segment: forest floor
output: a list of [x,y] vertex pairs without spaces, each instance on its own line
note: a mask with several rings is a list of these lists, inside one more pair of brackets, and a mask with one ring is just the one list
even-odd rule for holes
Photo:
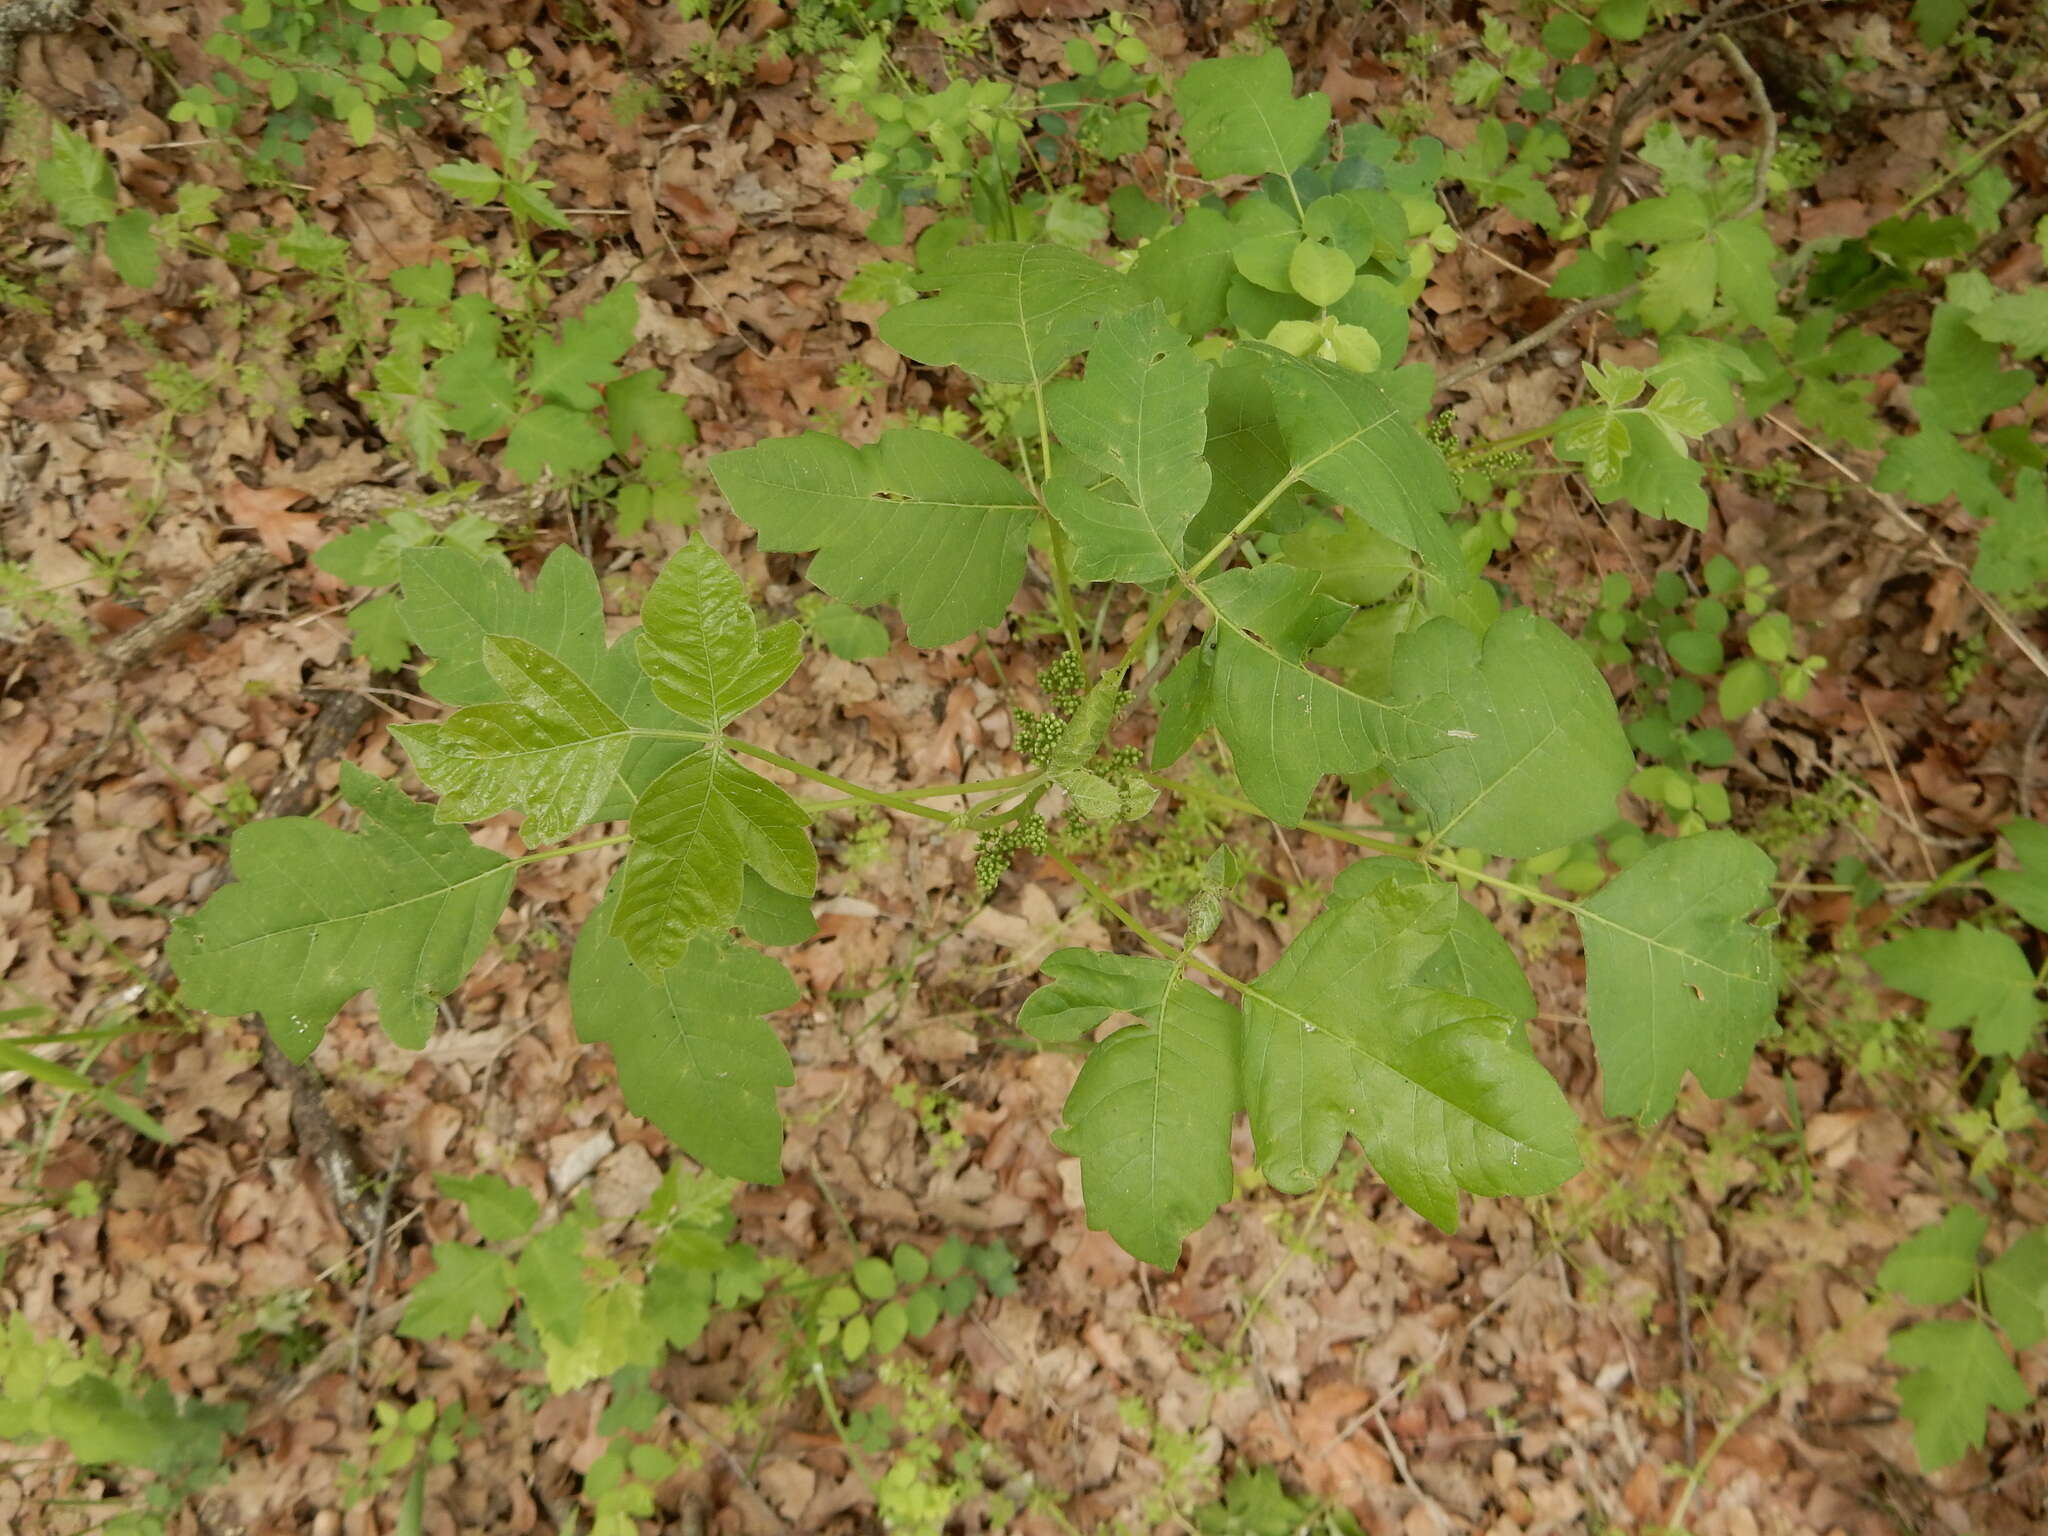
[[[1856,909],[1838,894],[1785,898],[1814,958],[1738,1097],[1688,1096],[1654,1131],[1600,1119],[1576,941],[1545,918],[1497,911],[1542,999],[1537,1050],[1591,1123],[1587,1170],[1551,1198],[1468,1202],[1458,1235],[1441,1236],[1370,1178],[1299,1199],[1248,1183],[1169,1275],[1146,1269],[1084,1223],[1077,1165],[1050,1143],[1074,1062],[1023,1048],[1011,1024],[1044,956],[1061,943],[1109,941],[1080,892],[1048,861],[977,901],[967,841],[902,817],[825,825],[818,936],[786,955],[808,997],[778,1023],[796,1061],[782,1183],[738,1195],[739,1237],[807,1264],[950,1234],[1008,1246],[1019,1281],[916,1346],[1012,1477],[1051,1491],[1072,1530],[1183,1529],[1233,1467],[1263,1467],[1377,1532],[1561,1533],[1682,1523],[1697,1534],[2041,1531],[2048,1509],[2041,1414],[1995,1420],[1990,1449],[1932,1477],[1919,1472],[1885,1344],[1908,1310],[1873,1290],[1875,1264],[1971,1176],[1936,1127],[1965,1111],[1957,1073],[1911,1071],[1902,1005],[1828,963]],[[390,1532],[402,1490],[350,1500],[342,1469],[367,1460],[377,1401],[460,1397],[472,1424],[460,1457],[427,1479],[427,1532],[552,1532],[602,1445],[603,1385],[550,1399],[491,1332],[423,1345],[392,1330],[431,1243],[463,1228],[434,1176],[488,1168],[557,1199],[582,1178],[622,1234],[672,1154],[568,1024],[566,936],[597,903],[615,848],[533,870],[431,1044],[412,1054],[345,1014],[315,1060],[340,1131],[397,1181],[374,1274],[294,1124],[292,1091],[260,1058],[261,1026],[182,1013],[157,968],[167,927],[217,880],[228,835],[303,761],[326,794],[344,756],[383,777],[407,771],[389,727],[428,704],[350,655],[342,584],[310,563],[362,487],[421,484],[341,383],[296,389],[293,355],[332,322],[225,264],[188,256],[155,294],[138,292],[32,208],[0,236],[41,279],[0,333],[0,541],[64,613],[22,616],[0,655],[0,1006],[47,1008],[46,1029],[141,1020],[104,1058],[174,1139],[166,1146],[14,1074],[0,1103],[1,1307],[44,1332],[100,1338],[181,1393],[248,1406],[226,1477],[172,1528],[216,1532]],[[964,402],[957,379],[906,363],[838,289],[877,254],[833,169],[868,130],[822,110],[806,60],[722,90],[662,86],[706,26],[631,0],[452,7],[448,57],[533,54],[540,163],[584,238],[561,240],[560,312],[628,276],[645,292],[635,365],[663,368],[699,423],[700,456],[832,419],[858,439],[895,417]],[[2045,811],[2042,681],[1942,564],[1862,488],[1872,461],[1824,461],[1766,419],[1718,434],[1711,550],[1767,566],[1826,671],[1806,699],[1749,715],[1729,779],[1738,825],[1771,845],[1929,879],[2014,816]],[[316,132],[290,186],[264,185],[166,118],[162,71],[201,79],[220,0],[163,0],[23,40],[21,92],[113,154],[126,188],[159,207],[191,181],[219,187],[228,226],[309,219],[342,239],[367,280],[465,241],[503,241],[503,219],[442,196],[407,138]],[[1827,159],[1793,213],[1800,235],[1867,229],[1942,174],[1958,101],[2015,85],[1990,65],[1938,78],[1899,4],[1776,7],[1746,35]],[[663,1484],[660,1530],[765,1533],[873,1530],[868,1475],[811,1393],[763,1396],[785,1347],[771,1323],[732,1311],[659,1378],[699,1454]],[[882,789],[1016,770],[1003,685],[984,646],[916,650],[857,665],[817,652],[759,717],[758,741]],[[1269,12],[1300,73],[1346,119],[1396,107],[1452,144],[1470,131],[1439,70],[1426,87],[1379,59],[1423,18],[1454,48],[1474,33],[1465,7],[1281,7]],[[1693,532],[1599,509],[1564,475],[1534,481],[1504,572],[1576,629],[1606,572],[1648,573],[1704,552]],[[1439,266],[1414,347],[1450,364],[1542,324],[1548,249],[1497,209]],[[1575,392],[1584,337],[1570,335],[1447,396],[1461,426],[1504,436]],[[0,1464],[0,1530],[85,1530],[108,1516],[106,1484],[34,1461]],[[627,591],[685,537],[657,523],[631,535],[545,503],[519,558],[570,542]],[[995,0],[984,8],[1006,68],[1035,79],[1095,14],[1085,0]],[[706,486],[701,525],[774,616],[794,610],[801,562],[759,552]],[[1742,88],[1709,55],[1650,114],[1726,138],[1748,120]],[[244,581],[185,631],[119,644],[228,557],[244,550]],[[1210,44],[1171,3],[1136,18],[1166,70]],[[339,695],[375,706],[343,753],[307,760],[312,724]],[[1229,835],[1328,878],[1335,851],[1247,821]],[[1853,47],[1871,61],[1841,102],[1801,105],[1798,83]],[[1272,959],[1291,923],[1235,913],[1225,936],[1251,965]],[[1607,132],[1596,102],[1559,177],[1594,185]],[[2005,1195],[2014,1222],[2048,1223],[2048,1195],[2030,1172]],[[1909,295],[1878,323],[1910,355],[1926,313]],[[889,1397],[876,1373],[850,1370],[838,1389],[849,1412]],[[17,143],[0,148],[0,189],[26,187],[34,170]],[[492,456],[456,448],[457,474],[506,489]],[[2048,185],[2042,146],[2017,142],[2010,174]],[[2038,1137],[2012,1139],[2018,1172],[2045,1166]],[[644,89],[657,104],[629,120],[615,104]]]

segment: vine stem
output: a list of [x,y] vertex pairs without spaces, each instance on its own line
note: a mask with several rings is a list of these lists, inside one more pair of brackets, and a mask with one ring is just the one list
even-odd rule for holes
[[1065,532],[1048,511],[1047,520],[1054,595],[1062,628],[1071,651],[1078,660],[1086,654],[1081,642],[1078,613],[1074,604]]
[[1243,996],[1255,995],[1252,986],[1161,935],[1129,911],[1104,888],[1064,855],[1054,851],[1049,856],[1084,892],[1090,899],[1163,957],[1202,972]]
[[569,856],[631,841],[631,833],[620,833],[582,842],[530,853],[510,861],[513,867],[521,867],[545,861]]
[[[885,806],[927,819],[954,824],[956,815],[921,804],[912,794],[879,790],[863,786],[742,739],[706,732],[636,729],[634,735],[651,739],[682,740],[718,746],[786,770],[798,776],[839,790],[853,800]],[[930,794],[970,792],[975,786],[963,785],[942,790],[928,785],[923,793]]]

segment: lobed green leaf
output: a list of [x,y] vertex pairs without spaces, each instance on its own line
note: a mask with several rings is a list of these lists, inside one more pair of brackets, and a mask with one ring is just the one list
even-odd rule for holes
[[1760,849],[1730,832],[1708,832],[1655,847],[1577,909],[1586,952],[1589,1021],[1605,1080],[1606,1112],[1650,1122],[1669,1114],[1687,1070],[1711,1096],[1726,1097],[1742,1087],[1755,1044],[1773,1029],[1778,975],[1769,932],[1747,920],[1750,913],[1769,904],[1774,865]]
[[616,928],[624,890],[621,886],[591,916],[578,940],[570,975],[571,1001],[579,1039],[611,1047],[629,1109],[649,1120],[690,1156],[718,1173],[759,1183],[779,1183],[782,1130],[774,1090],[794,1082],[790,1058],[764,1016],[795,1005],[800,993],[786,969],[775,960],[702,931],[688,937],[674,964],[659,970],[639,965]]
[[435,824],[432,810],[346,763],[341,778],[343,800],[363,812],[363,830],[349,834],[307,817],[252,822],[235,833],[230,854],[238,881],[216,893],[199,912],[174,923],[167,954],[188,1005],[219,1014],[260,1013],[285,1056],[301,1062],[315,1049],[329,1020],[357,993],[372,991],[387,1035],[405,1048],[420,1049],[430,1036],[438,1002],[458,986],[482,953],[510,894],[514,869],[504,857],[474,844],[459,829]]
[[865,449],[817,432],[768,442],[717,457],[712,473],[737,514],[759,532],[764,549],[818,551],[809,570],[811,582],[838,599],[861,607],[893,601],[902,612],[911,643],[926,647],[944,646],[1000,622],[1023,577],[1026,540],[1038,505],[1016,479],[970,447],[934,432],[896,429]]

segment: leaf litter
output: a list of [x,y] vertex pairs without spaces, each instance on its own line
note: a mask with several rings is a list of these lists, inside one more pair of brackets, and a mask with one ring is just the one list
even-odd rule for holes
[[[1600,1124],[1575,1183],[1547,1200],[1470,1202],[1447,1239],[1374,1184],[1322,1200],[1246,1189],[1161,1278],[1084,1226],[1077,1163],[1051,1146],[1073,1063],[1000,1048],[1037,959],[1096,921],[1050,864],[975,912],[965,849],[890,817],[888,856],[864,859],[858,817],[826,822],[820,936],[790,958],[808,994],[781,1022],[794,1062],[786,1184],[741,1195],[741,1235],[800,1261],[942,1231],[1001,1238],[1023,1257],[1022,1287],[926,1341],[977,1431],[1052,1489],[1077,1528],[1136,1520],[1166,1476],[1156,1426],[1190,1437],[1192,1465],[1268,1464],[1381,1531],[1558,1531],[1661,1521],[1706,1438],[1726,1433],[1689,1509],[1699,1533],[2038,1529],[2047,1492],[2025,1444],[2001,1444],[2007,1475],[1919,1480],[1883,1355],[1901,1310],[1845,1280],[1936,1215],[1960,1169],[1915,1148],[1916,1122],[1969,1108],[1938,1079],[1892,1094],[1798,1056],[1752,1062],[1746,1091],[1724,1103],[1687,1091],[1662,1129]],[[218,863],[223,832],[300,752],[310,689],[370,687],[311,565],[335,490],[393,473],[341,390],[316,391],[301,422],[267,413],[276,354],[217,308],[157,306],[95,262],[40,315],[13,312],[0,358],[0,452],[10,471],[4,547],[91,632],[156,609],[249,534],[285,568],[122,677],[98,675],[47,619],[21,626],[0,711],[0,802],[24,815],[0,853],[0,976],[53,1027],[101,1027],[161,951],[165,921]],[[366,1456],[370,1381],[467,1402],[482,1444],[428,1480],[428,1530],[545,1531],[599,1451],[600,1387],[531,1405],[484,1337],[420,1349],[360,1320],[352,1249],[242,1026],[206,1025],[149,995],[144,1033],[109,1054],[148,1067],[146,1101],[179,1139],[159,1151],[17,1082],[0,1104],[0,1201],[100,1188],[102,1200],[11,1233],[4,1304],[39,1330],[106,1339],[178,1391],[254,1404],[251,1438],[201,1510],[209,1531],[372,1531],[374,1514],[341,1506],[339,1469]],[[609,103],[701,38],[667,11],[603,4],[617,50],[458,10],[456,39],[538,52],[548,173],[632,259],[595,247],[563,313],[629,267],[645,266],[644,356],[690,398],[708,450],[791,432],[825,409],[871,440],[885,415],[831,382],[856,357],[903,412],[943,403],[834,292],[871,255],[830,166],[860,132],[816,109],[804,77],[689,102],[683,125],[621,126]],[[1832,499],[1797,487],[1770,502],[1730,476],[1713,488],[1730,556],[1788,571],[1787,608],[1838,664],[1800,707],[1744,728],[1756,803],[1856,775],[1879,804],[1842,848],[1913,869],[1927,838],[1982,838],[2031,773],[2035,705],[2001,647],[1945,702],[1957,597]],[[332,1102],[382,1167],[401,1157],[407,1210],[369,1316],[381,1319],[424,1269],[425,1242],[465,1235],[432,1175],[489,1168],[539,1194],[566,1158],[611,1144],[589,1173],[603,1208],[625,1213],[670,1152],[571,1031],[558,913],[588,919],[617,860],[608,849],[533,870],[426,1051],[408,1055],[347,1013],[331,1029]],[[1008,720],[988,659],[966,645],[852,668],[822,655],[762,712],[762,743],[877,787],[1005,768]],[[727,1318],[664,1377],[696,1426],[756,1460],[753,1480],[779,1517],[802,1531],[857,1530],[869,1497],[838,1441],[801,1414],[755,1429],[730,1406],[778,1355],[764,1329]],[[95,130],[138,199],[200,180],[255,222],[279,205],[149,111],[150,66],[124,41],[89,29],[27,40],[21,83],[42,109]],[[389,141],[358,149],[321,134],[302,172],[318,219],[379,276],[456,239],[503,241],[490,216],[432,197]],[[1498,210],[1441,267],[1425,301],[1446,354],[1469,357],[1540,322],[1541,236]],[[1936,107],[1893,110],[1826,170],[1799,234],[1867,229],[1938,168],[1947,117]],[[1536,482],[1521,535],[1556,591],[1666,559],[1676,529],[1599,517],[1556,479]],[[1382,35],[1284,8],[1275,16],[1343,115],[1406,99]],[[1570,395],[1576,349],[1561,343],[1499,379],[1473,378],[1460,418],[1510,431]],[[1791,33],[1788,54],[1872,44],[1878,94],[1923,95],[1922,61],[1872,15],[1840,13]],[[667,1496],[713,1530],[773,1530],[715,1454],[674,1478]],[[0,1526],[68,1530],[46,1497],[99,1498],[99,1484],[17,1464],[0,1471]],[[215,7],[167,3],[122,23],[198,79]],[[996,3],[1024,70],[1055,66],[1077,5]],[[1552,1007],[1583,997],[1583,962],[1537,918],[1515,935]],[[1582,1109],[1597,1101],[1585,1032],[1539,1016],[1537,1054]],[[739,546],[716,515],[707,522],[774,615],[794,611],[794,564]],[[1742,118],[1741,89],[1703,70],[1668,111],[1711,128]],[[1241,975],[1265,968],[1291,933],[1234,911],[1219,936]],[[300,1373],[283,1350],[294,1328],[363,1341],[361,1366]],[[639,587],[675,539],[662,529],[615,541],[609,573]],[[212,380],[187,410],[170,411],[150,373],[167,361]],[[1791,445],[1764,422],[1737,433],[1736,461],[1761,466]],[[384,723],[352,759],[382,778],[403,766]],[[940,1144],[914,1105],[943,1092],[959,1145]],[[1154,51],[1175,59],[1191,24],[1161,6]],[[28,158],[14,118],[0,176],[20,185]],[[2014,1222],[2048,1221],[2048,1200],[2020,1183]],[[1852,921],[1844,903],[1805,904],[1818,934]],[[1425,103],[1452,144],[1469,132],[1446,101]],[[195,257],[185,292],[238,278]],[[1875,742],[1871,714],[1900,746],[1897,772]],[[39,223],[35,248],[61,256],[61,231]],[[884,1398],[854,1377],[850,1407]]]

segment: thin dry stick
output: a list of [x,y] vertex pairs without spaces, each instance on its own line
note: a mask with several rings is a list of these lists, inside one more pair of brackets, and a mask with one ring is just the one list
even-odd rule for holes
[[794,1529],[763,1495],[731,1448],[709,1432],[707,1428],[680,1404],[671,1403],[671,1407],[684,1428],[717,1453],[739,1485],[778,1531],[788,1536],[794,1536]]
[[1408,1487],[1422,1506],[1429,1510],[1440,1532],[1449,1532],[1455,1528],[1442,1505],[1415,1480],[1404,1452],[1392,1432],[1382,1411],[1374,1410],[1373,1415],[1382,1443],[1387,1451],[1401,1483]]
[[1663,89],[1669,80],[1693,59],[1699,35],[1718,25],[1738,0],[1721,0],[1671,44],[1651,70],[1617,102],[1611,118],[1601,176],[1587,214],[1588,225],[1596,225],[1605,218],[1618,181],[1622,156],[1622,143],[1628,129],[1651,96]]
[[2044,678],[2048,678],[2048,656],[2027,636],[2008,612],[1970,579],[1967,566],[1944,547],[1934,532],[1888,493],[1874,489],[1864,477],[1848,467],[1839,458],[1776,415],[1767,413],[1763,419],[1785,432],[1849,480],[1867,491],[1884,511],[1921,541],[1931,559],[1941,566],[1963,573],[1964,587],[1996,625]]
[[390,1216],[393,1198],[404,1168],[404,1151],[401,1147],[386,1175],[375,1213],[374,1237],[370,1247],[363,1286],[350,1344],[350,1373],[352,1378],[359,1377],[363,1342],[372,1300],[379,1281],[383,1258],[391,1231]]
[[1678,1335],[1681,1347],[1683,1428],[1688,1464],[1697,1458],[1697,1414],[1693,1385],[1696,1363],[1690,1316],[1691,1304],[1689,1276],[1684,1263],[1683,1247],[1676,1233],[1667,1234],[1668,1257],[1672,1275]]
[[1902,812],[1913,835],[1929,880],[1939,877],[1928,843],[1927,835],[1914,808],[1912,799],[1897,768],[1888,740],[1865,699],[1858,697],[1858,704],[1864,714],[1889,776],[1900,799]]
[[[1643,284],[1635,281],[1620,290],[1581,301],[1533,333],[1489,355],[1451,369],[1442,376],[1439,387],[1449,388],[1531,352],[1591,314],[1619,307],[1640,294]],[[1754,168],[1751,197],[1729,222],[1740,222],[1758,212],[1767,201],[1769,176],[1778,144],[1777,122],[1762,80],[1734,42],[1718,32],[1712,40],[1747,87],[1761,126],[1762,138]]]

